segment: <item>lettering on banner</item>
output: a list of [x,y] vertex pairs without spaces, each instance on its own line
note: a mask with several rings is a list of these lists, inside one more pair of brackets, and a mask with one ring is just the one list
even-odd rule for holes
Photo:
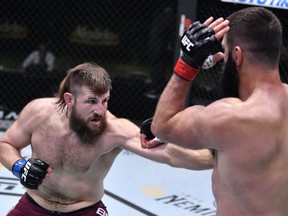
[[255,5],[259,6],[279,8],[284,9],[288,9],[288,0],[220,0],[223,2],[237,3],[244,4]]
[[77,25],[71,34],[70,41],[74,43],[83,44],[93,45],[106,46],[117,46],[120,42],[120,38],[118,34],[109,29],[101,29],[96,27]]
[[11,39],[23,39],[27,38],[28,32],[27,26],[20,23],[16,21],[6,20],[2,20],[4,21],[0,22],[0,38]]
[[161,197],[154,199],[157,201],[167,205],[171,205],[182,209],[191,212],[198,214],[196,215],[207,216],[215,216],[216,212],[216,209],[212,207],[206,207],[203,205],[203,201],[201,201],[197,199],[195,199],[195,201],[188,200],[188,198],[186,197],[180,197],[177,195],[168,195],[170,196]]

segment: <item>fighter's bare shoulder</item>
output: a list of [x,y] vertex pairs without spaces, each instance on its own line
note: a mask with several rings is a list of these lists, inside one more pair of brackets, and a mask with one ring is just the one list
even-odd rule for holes
[[[268,131],[268,128],[265,128],[265,121],[272,120],[269,109],[262,103],[255,102],[255,100],[242,101],[236,98],[225,98],[212,103],[206,107],[202,109],[202,111],[197,118],[198,129],[202,136],[211,138],[210,142],[218,140],[223,142],[223,137],[228,143],[237,137],[247,137],[251,135],[252,138],[256,134],[261,133],[261,130]],[[233,137],[229,136],[233,133]]]
[[122,136],[128,139],[132,137],[139,136],[140,134],[140,130],[138,126],[128,119],[124,118],[119,118],[112,114],[111,112],[107,111],[106,116],[107,118],[109,131]]
[[239,125],[240,127],[241,123],[243,123],[247,124],[249,119],[252,118],[256,118],[259,112],[260,111],[254,108],[258,107],[256,106],[249,101],[241,101],[240,99],[234,98],[225,98],[212,103],[205,108],[205,112],[203,112],[202,118],[203,118],[209,122],[209,125],[213,127],[213,126],[217,127],[221,130],[226,126],[230,126],[230,130],[233,123],[231,122],[235,122],[235,126]]
[[31,101],[24,107],[20,113],[19,117],[20,121],[22,119],[26,121],[29,120],[32,122],[38,122],[47,118],[52,115],[52,113],[56,111],[55,104],[56,100],[52,98],[38,98],[40,99],[35,99]]

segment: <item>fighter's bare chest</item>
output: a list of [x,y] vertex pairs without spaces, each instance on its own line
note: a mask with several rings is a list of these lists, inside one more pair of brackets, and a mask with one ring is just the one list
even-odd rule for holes
[[101,160],[103,154],[108,151],[105,146],[102,139],[94,143],[83,143],[75,136],[68,134],[64,132],[55,132],[53,133],[46,131],[45,134],[40,134],[35,136],[32,140],[32,151],[35,157],[37,157],[47,162],[56,168],[62,169],[67,171],[80,172],[78,171],[84,172],[91,168],[94,164],[100,164]]

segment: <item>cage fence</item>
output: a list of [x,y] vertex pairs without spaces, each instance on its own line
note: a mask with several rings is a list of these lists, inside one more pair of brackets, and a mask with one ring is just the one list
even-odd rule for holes
[[[0,117],[3,118],[12,110],[19,113],[25,104],[36,98],[53,96],[57,89],[67,70],[83,62],[95,62],[107,69],[111,76],[113,84],[109,108],[115,115],[137,121],[141,121],[153,115],[160,94],[173,71],[175,51],[179,41],[177,35],[179,24],[178,1],[172,0],[81,0],[64,0],[60,1],[52,0],[0,0],[1,11],[0,16],[0,52],[1,56],[0,67],[0,107],[4,113]],[[188,98],[189,104],[202,104],[206,105],[219,98],[219,74],[223,66],[219,63],[214,68],[199,74],[192,86],[193,94]],[[197,20],[204,21],[208,16],[221,17],[226,17],[232,12],[248,6],[238,4],[224,3],[217,0],[200,0],[197,5]],[[288,82],[288,15],[287,10],[273,8],[272,10],[280,19],[283,25],[283,49],[279,68],[283,82]],[[54,58],[51,70],[47,70],[47,64],[40,66],[23,66],[23,62],[28,55],[39,47],[43,43]]]

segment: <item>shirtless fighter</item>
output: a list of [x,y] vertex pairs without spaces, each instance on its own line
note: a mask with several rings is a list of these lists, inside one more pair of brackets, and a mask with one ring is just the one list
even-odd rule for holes
[[[12,171],[15,176],[20,178],[21,183],[27,188],[26,192],[14,209],[7,215],[11,216],[56,215],[67,213],[71,215],[93,215],[104,216],[108,215],[105,205],[101,201],[104,193],[103,182],[116,157],[123,148],[156,161],[179,167],[185,167],[191,169],[207,169],[212,167],[212,157],[208,150],[199,151],[187,150],[172,144],[164,144],[154,149],[145,149],[141,148],[139,127],[126,119],[116,117],[107,110],[111,87],[111,81],[105,69],[93,63],[84,63],[69,70],[66,76],[61,83],[56,97],[37,99],[28,103],[20,113],[19,117],[0,139],[0,161],[7,168]],[[21,158],[20,150],[31,143],[32,158],[26,160]]]
[[[217,206],[216,216],[288,216],[288,88],[287,84],[282,83],[279,74],[279,62],[282,44],[282,29],[280,21],[271,11],[262,7],[251,7],[233,13],[225,20],[219,20],[219,25],[209,19],[203,24],[195,22],[183,35],[189,43],[181,43],[182,54],[174,69],[174,73],[162,94],[158,103],[152,124],[152,131],[159,138],[193,149],[212,149],[215,153],[212,180],[212,187]],[[224,59],[225,65],[223,84],[223,91],[225,98],[216,101],[207,106],[198,106],[184,107],[184,102],[192,81],[199,71],[199,66],[210,53],[214,45],[215,38],[219,39],[223,36]],[[186,49],[188,44],[190,49]]]

